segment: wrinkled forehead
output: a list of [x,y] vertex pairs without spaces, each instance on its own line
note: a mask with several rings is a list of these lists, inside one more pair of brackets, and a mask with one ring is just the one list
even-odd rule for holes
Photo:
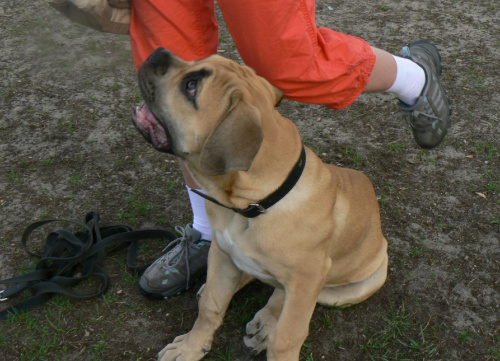
[[248,78],[254,78],[256,75],[255,71],[247,66],[241,65],[236,62],[218,55],[213,55],[204,59],[195,61],[193,63],[193,69],[191,70],[206,68],[213,70],[219,76],[223,76],[226,74],[231,77],[235,77],[243,79]]

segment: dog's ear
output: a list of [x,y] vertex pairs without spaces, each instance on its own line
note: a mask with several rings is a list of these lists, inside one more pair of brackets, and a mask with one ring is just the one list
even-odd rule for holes
[[241,91],[235,90],[230,96],[231,101],[229,107],[205,142],[200,155],[200,169],[208,175],[219,175],[227,173],[234,170],[241,170],[245,171],[249,169],[262,144],[263,134],[260,124],[260,114],[256,107],[243,100]]
[[265,88],[269,91],[273,105],[274,107],[279,106],[280,103],[283,97],[283,92],[278,88],[273,85],[263,77],[259,77]]
[[283,97],[283,92],[279,89],[276,87],[272,85],[269,85],[272,87],[272,91],[274,96],[274,105],[275,107],[280,105],[281,101]]

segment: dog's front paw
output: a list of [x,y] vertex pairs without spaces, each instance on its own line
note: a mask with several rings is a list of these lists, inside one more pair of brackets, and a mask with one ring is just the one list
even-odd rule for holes
[[255,316],[254,319],[247,324],[246,329],[246,336],[244,336],[244,341],[245,345],[251,349],[253,355],[257,355],[264,350],[267,349],[268,343],[268,337],[269,335],[275,327],[277,322],[277,318],[266,308],[262,308]]
[[158,361],[197,361],[202,359],[210,350],[211,346],[209,343],[205,343],[200,346],[191,340],[190,333],[182,335],[175,338],[173,342],[160,351],[158,355]]

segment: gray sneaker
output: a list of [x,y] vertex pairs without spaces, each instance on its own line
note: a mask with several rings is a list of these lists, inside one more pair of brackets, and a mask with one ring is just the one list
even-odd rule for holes
[[139,280],[139,287],[141,292],[148,297],[158,299],[171,297],[189,289],[196,281],[206,273],[208,253],[211,242],[207,241],[201,239],[201,234],[190,225],[186,225],[185,229],[179,226],[174,227],[181,236],[173,241],[163,250],[164,254],[147,268]]
[[441,84],[439,77],[441,74],[441,58],[438,49],[430,42],[424,40],[420,40],[411,43],[407,46],[403,47],[403,56],[413,61],[423,68],[426,76],[426,82],[422,92],[415,105],[411,106],[399,101],[398,105],[406,122],[410,125],[417,143],[420,147],[430,149],[439,145],[444,138],[451,123],[450,117],[451,113],[450,101],[444,88]]

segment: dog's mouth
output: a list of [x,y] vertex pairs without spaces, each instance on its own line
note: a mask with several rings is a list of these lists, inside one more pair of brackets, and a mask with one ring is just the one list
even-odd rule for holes
[[133,123],[136,128],[144,137],[150,143],[159,151],[168,153],[172,153],[172,140],[167,128],[158,121],[151,111],[147,104],[143,103],[136,107],[132,115]]

